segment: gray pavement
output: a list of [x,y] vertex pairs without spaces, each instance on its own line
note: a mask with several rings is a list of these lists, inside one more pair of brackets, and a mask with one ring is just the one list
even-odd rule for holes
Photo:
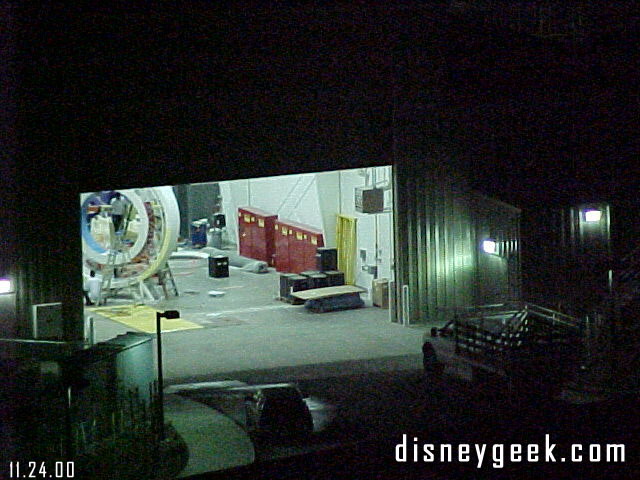
[[[302,306],[293,306],[276,299],[279,285],[279,274],[273,270],[265,274],[254,274],[232,267],[228,278],[217,279],[208,277],[208,260],[195,258],[170,261],[180,295],[148,304],[157,310],[178,309],[182,317],[205,328],[163,333],[164,373],[166,384],[219,379],[223,373],[365,360],[419,354],[424,326],[407,328],[389,321],[389,310],[373,307],[365,294],[365,308],[318,314],[309,312]],[[131,328],[95,314],[96,341],[108,339]],[[129,298],[109,299],[108,305],[132,303]],[[221,297],[208,296],[210,290],[224,291]]]
[[[147,304],[157,310],[178,309],[182,317],[205,328],[163,333],[163,366],[165,385],[228,379],[236,379],[254,383],[325,378],[379,371],[409,370],[420,368],[421,337],[426,326],[407,328],[390,322],[388,310],[371,306],[369,297],[363,296],[366,306],[360,309],[318,314],[309,312],[302,306],[293,306],[278,300],[279,274],[274,271],[264,274],[255,274],[231,267],[229,278],[217,279],[209,277],[207,259],[193,259],[171,260],[171,267],[180,295]],[[253,462],[255,455],[251,441],[245,431],[230,418],[214,408],[177,395],[165,395],[165,415],[188,445],[189,461],[181,476],[224,469]],[[96,341],[105,340],[133,329],[95,314]],[[108,300],[108,305],[131,304],[132,300],[124,296]],[[223,296],[213,297],[207,293],[212,290],[225,292]]]
[[241,427],[228,417],[213,409],[203,404],[178,395],[165,395],[165,420],[171,423],[188,446],[189,456],[188,463],[178,477],[183,477],[200,473],[231,468],[250,464],[256,459],[253,445],[249,437]]
[[[148,304],[157,310],[178,309],[182,317],[205,328],[163,334],[163,350],[165,383],[170,384],[231,379],[252,383],[284,381],[296,381],[307,387],[306,381],[344,378],[346,392],[350,388],[347,376],[381,373],[389,378],[394,378],[393,372],[418,372],[420,368],[422,336],[428,325],[407,328],[390,322],[387,310],[371,306],[370,299],[365,296],[365,308],[320,314],[311,313],[301,306],[292,306],[276,299],[278,288],[278,274],[274,271],[264,274],[255,274],[232,268],[228,279],[209,278],[207,261],[203,259],[184,259],[170,262],[180,295]],[[166,416],[187,443],[190,453],[190,461],[182,475],[228,468],[252,462],[255,456],[250,439],[238,424],[214,408],[174,395],[166,395]],[[132,329],[96,315],[96,334],[98,342]],[[609,383],[612,379],[601,373],[598,378],[575,380],[577,390]],[[406,400],[412,397],[416,385],[410,384],[393,393]],[[109,300],[110,305],[132,303],[126,298]],[[221,297],[208,296],[210,290],[224,291]],[[589,392],[589,400],[593,400],[594,392]]]

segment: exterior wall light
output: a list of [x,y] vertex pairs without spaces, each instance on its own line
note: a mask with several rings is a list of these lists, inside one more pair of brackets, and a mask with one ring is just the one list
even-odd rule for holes
[[12,293],[13,291],[12,283],[10,279],[6,278],[0,278],[0,294]]
[[491,254],[495,254],[497,250],[497,246],[495,241],[491,240],[484,240],[482,244],[483,251],[486,253]]
[[600,221],[601,219],[602,214],[601,210],[592,209],[590,210],[585,210],[584,212],[584,216],[585,222],[590,223],[595,223]]

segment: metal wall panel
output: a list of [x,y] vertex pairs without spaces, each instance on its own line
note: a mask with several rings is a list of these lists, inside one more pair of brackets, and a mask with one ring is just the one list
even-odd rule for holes
[[84,335],[82,280],[82,254],[80,228],[80,217],[68,212],[79,212],[79,198],[74,189],[62,189],[56,194],[57,202],[54,209],[45,208],[37,201],[23,207],[29,212],[16,218],[16,231],[17,261],[15,265],[16,314],[18,319],[15,335],[22,338],[32,338],[32,305],[44,303],[61,302],[64,322],[64,337],[68,340],[82,340]]
[[[437,167],[423,167],[421,172],[397,163],[394,167],[394,209],[396,225],[396,297],[399,301],[395,321],[402,323],[414,323],[437,319],[449,308],[520,298],[519,221],[519,209],[467,190],[465,180],[453,172]],[[489,255],[481,251],[481,240],[494,236],[500,245],[499,255]],[[408,288],[409,293],[403,297],[403,285]]]
[[[475,218],[475,229],[477,260],[477,287],[475,293],[474,304],[488,304],[520,299],[521,291],[519,237],[518,239],[520,211],[516,208],[477,193],[473,193],[473,214]],[[497,242],[497,254],[487,254],[482,249],[482,242],[486,239],[491,239]]]
[[[522,236],[528,240],[523,247],[526,276],[526,296],[533,301],[563,309],[579,316],[595,308],[600,308],[609,292],[609,271],[626,267],[618,261],[627,253],[619,247],[634,245],[633,232],[617,230],[618,238],[612,238],[610,206],[606,203],[591,203],[574,206],[556,206],[549,208],[540,208],[533,212],[527,212],[523,226],[527,228]],[[584,216],[585,210],[596,209],[601,211],[601,219],[596,222],[587,222]]]

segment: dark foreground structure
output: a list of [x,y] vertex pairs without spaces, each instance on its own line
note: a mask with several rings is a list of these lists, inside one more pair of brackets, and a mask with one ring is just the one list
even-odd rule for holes
[[[74,431],[109,398],[118,406],[116,385],[97,385],[89,371],[97,353],[85,353],[78,198],[82,192],[387,165],[393,166],[396,322],[408,326],[441,320],[448,309],[528,298],[580,316],[595,315],[615,339],[623,327],[626,344],[633,345],[636,301],[637,180],[629,168],[639,152],[635,124],[638,93],[629,78],[637,78],[636,24],[624,6],[606,8],[582,2],[578,9],[554,14],[554,2],[524,2],[516,17],[496,13],[494,2],[396,2],[365,5],[268,5],[253,2],[221,5],[197,4],[182,13],[133,6],[119,11],[101,7],[90,10],[24,5],[3,6],[3,152],[0,276],[3,280],[1,336],[13,342],[34,340],[34,305],[60,304],[62,321],[52,355],[9,353],[3,367],[11,395],[5,399],[4,417],[29,419],[31,404],[41,391],[57,392],[60,425],[52,426],[54,445],[28,440],[6,450],[9,462],[16,451],[47,457],[54,451],[73,458],[70,431],[69,389],[82,389],[85,378],[102,398],[78,402]],[[223,477],[269,472],[269,478],[332,477],[341,472],[359,478],[389,475],[420,478],[441,473],[388,461],[391,440],[383,435],[378,440],[317,455],[311,472],[309,458],[253,467]],[[631,394],[594,412],[587,407],[571,418],[596,414],[584,427],[594,438],[607,429],[629,444],[629,470],[637,466]],[[549,408],[533,409],[508,419],[523,435],[540,433],[530,423],[568,435],[571,426]],[[473,433],[497,440],[504,424],[472,404]],[[131,398],[131,418],[150,417],[153,389],[147,397],[149,375],[139,390],[142,400]],[[36,393],[18,380],[33,374],[45,382]],[[587,226],[586,210],[606,212],[596,226]],[[3,428],[11,446],[23,434]],[[58,375],[62,391],[45,383]],[[484,250],[486,240],[500,245],[499,250]],[[615,466],[606,465],[604,473],[615,474]],[[159,426],[149,423],[152,437]]]

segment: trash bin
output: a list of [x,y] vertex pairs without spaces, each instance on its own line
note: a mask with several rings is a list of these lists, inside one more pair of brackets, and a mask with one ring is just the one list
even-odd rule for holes
[[218,278],[223,278],[229,276],[229,262],[227,256],[218,255],[216,256],[209,256],[209,277]]
[[207,235],[208,223],[205,219],[191,222],[191,240],[192,246],[197,247],[205,247],[207,244]]

